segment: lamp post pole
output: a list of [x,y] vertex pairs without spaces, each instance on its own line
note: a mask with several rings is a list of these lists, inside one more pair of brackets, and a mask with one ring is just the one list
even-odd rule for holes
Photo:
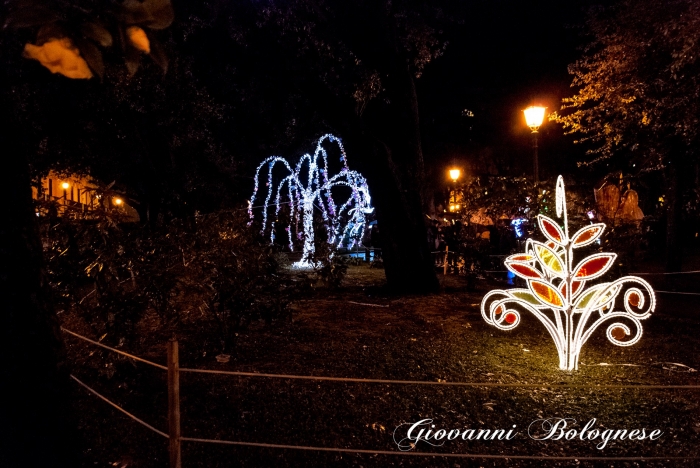
[[533,137],[534,166],[533,168],[535,185],[539,185],[539,174],[538,151],[538,130],[544,119],[545,111],[545,107],[537,106],[531,106],[524,110],[526,122],[528,126],[532,131]]
[[535,185],[539,185],[539,175],[538,152],[538,132],[534,130],[533,135],[533,140],[534,162],[534,177]]

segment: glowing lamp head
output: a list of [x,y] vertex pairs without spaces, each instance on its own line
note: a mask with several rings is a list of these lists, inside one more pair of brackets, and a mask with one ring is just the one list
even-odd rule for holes
[[449,170],[449,175],[451,179],[455,182],[460,177],[461,173],[460,169],[455,168]]
[[114,201],[115,205],[120,206],[122,205],[123,201],[121,198],[115,198]]
[[528,126],[534,133],[541,126],[544,119],[545,111],[545,107],[537,106],[531,106],[524,110],[526,122]]
[[61,185],[61,187],[65,190],[67,190],[70,186],[71,185],[67,182],[63,182]]

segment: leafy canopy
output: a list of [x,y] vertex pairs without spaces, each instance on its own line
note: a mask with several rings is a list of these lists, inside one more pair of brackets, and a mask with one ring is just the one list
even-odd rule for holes
[[553,114],[550,119],[562,124],[569,134],[577,134],[579,143],[586,142],[591,144],[590,154],[595,156],[590,163],[621,156],[632,167],[655,169],[663,167],[664,159],[673,148],[692,146],[697,142],[700,110],[700,3],[693,0],[673,0],[661,2],[653,0],[623,0],[614,7],[592,10],[586,23],[593,40],[584,50],[583,57],[569,67],[569,72],[574,76],[572,86],[579,88],[574,96],[564,99],[561,112]]

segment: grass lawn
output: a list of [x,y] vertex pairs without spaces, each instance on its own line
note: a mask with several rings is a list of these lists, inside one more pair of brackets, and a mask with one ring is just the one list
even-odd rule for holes
[[[484,323],[479,308],[482,296],[495,285],[484,280],[470,293],[461,277],[442,277],[443,293],[429,296],[390,296],[383,291],[384,271],[354,265],[340,290],[315,289],[307,299],[293,303],[293,320],[270,325],[253,325],[242,333],[228,364],[216,361],[218,341],[199,326],[179,338],[181,367],[340,377],[431,381],[470,382],[668,385],[700,384],[700,374],[678,364],[700,369],[700,308],[695,297],[660,294],[656,312],[645,322],[642,340],[632,347],[616,347],[606,340],[602,326],[583,347],[579,372],[559,372],[555,346],[541,324],[527,314],[518,328],[506,333]],[[518,435],[512,440],[452,440],[437,448],[421,442],[416,450],[439,453],[564,456],[700,456],[700,391],[574,388],[483,388],[293,380],[183,373],[181,377],[182,435],[190,437],[296,445],[397,451],[392,435],[397,426],[427,418],[443,429],[510,429],[515,424]],[[277,467],[392,466],[693,466],[694,461],[612,462],[506,460],[335,453],[217,445],[183,442],[183,467],[273,466]],[[76,386],[75,411],[81,430],[84,467],[167,467],[167,440],[136,423]],[[69,337],[65,338],[75,375],[114,401],[161,430],[167,431],[167,398],[165,372],[119,357]],[[601,451],[595,441],[538,441],[528,438],[527,426],[536,419],[553,417],[574,418],[577,430],[593,417],[596,429],[660,429],[664,434],[656,441],[612,441]],[[153,317],[139,324],[139,335],[124,350],[164,364],[167,334]],[[78,317],[67,315],[64,326],[90,337],[96,336]]]

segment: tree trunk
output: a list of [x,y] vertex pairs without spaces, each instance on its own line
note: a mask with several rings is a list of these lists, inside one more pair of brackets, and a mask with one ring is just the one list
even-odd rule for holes
[[423,161],[418,116],[418,104],[414,83],[406,65],[397,58],[387,82],[390,104],[371,102],[363,117],[355,115],[350,105],[326,88],[322,82],[312,81],[304,83],[304,90],[330,124],[338,130],[348,152],[350,167],[362,173],[367,179],[378,221],[388,288],[396,292],[431,293],[440,289],[427,241],[427,231],[422,201]]
[[21,130],[6,125],[2,143],[4,148],[15,148],[14,154],[7,154],[4,160],[5,177],[3,182],[7,201],[3,209],[3,220],[0,224],[0,288],[3,305],[0,320],[3,365],[0,380],[0,393],[3,397],[3,403],[0,407],[0,466],[17,467],[63,467],[76,466],[68,457],[74,453],[75,434],[68,429],[73,426],[67,423],[70,410],[68,374],[63,363],[62,345],[44,269],[42,248],[32,200],[28,162],[22,149]]
[[438,291],[439,285],[427,240],[427,231],[423,209],[422,195],[424,169],[418,115],[418,105],[414,82],[406,64],[397,59],[387,78],[387,88],[389,92],[391,105],[383,108],[379,115],[370,116],[380,142],[377,149],[378,155],[372,168],[368,168],[367,177],[377,212],[387,283],[390,289],[400,292],[427,293]]
[[682,241],[683,233],[681,229],[682,223],[682,198],[684,191],[684,180],[688,174],[683,174],[684,170],[681,164],[683,157],[671,158],[666,171],[668,184],[666,214],[666,263],[665,267],[667,272],[673,272],[680,271],[682,266],[682,259],[683,243]]

